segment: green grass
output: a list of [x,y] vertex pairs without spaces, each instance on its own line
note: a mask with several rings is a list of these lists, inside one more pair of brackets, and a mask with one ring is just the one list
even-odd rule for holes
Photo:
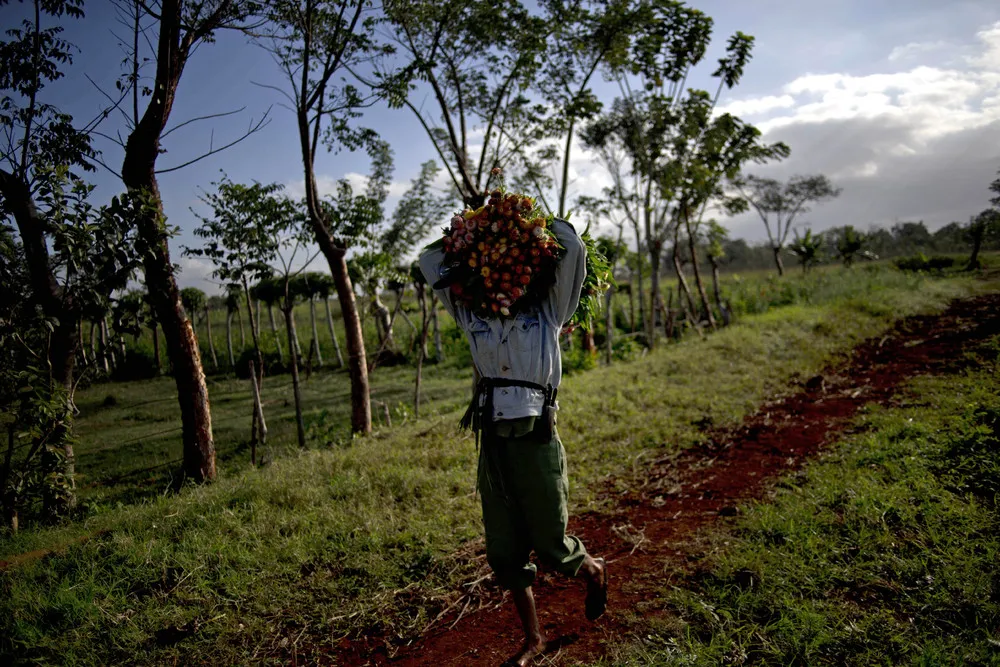
[[[80,442],[76,448],[78,480],[82,497],[95,511],[108,504],[127,503],[163,493],[172,483],[171,477],[179,470],[181,445],[175,383],[171,377],[139,382],[102,384],[77,393],[77,408],[81,411],[75,423]],[[214,434],[222,476],[237,472],[250,462],[249,438],[252,397],[248,381],[231,378],[217,378],[209,381]],[[350,384],[346,372],[323,371],[302,382],[303,414],[311,446],[337,446],[349,440]],[[389,409],[389,417],[394,427],[413,421],[414,370],[406,365],[376,369],[371,378],[373,417],[376,429],[386,428],[383,402]],[[293,394],[289,375],[265,378],[263,397],[270,446],[258,453],[272,460],[296,450]],[[460,390],[471,385],[471,371],[427,364],[424,371],[421,394],[422,417],[433,417],[456,410],[463,400]]]
[[978,350],[972,370],[956,376],[918,378],[911,383],[903,406],[870,410],[856,421],[856,433],[840,441],[822,460],[780,483],[772,501],[748,506],[732,531],[715,536],[715,552],[699,573],[661,592],[667,614],[656,629],[642,628],[643,638],[623,647],[607,665],[1000,665],[1000,423],[1000,341],[998,337]]
[[[430,418],[393,421],[396,427],[360,441],[331,437],[332,446],[279,457],[265,469],[249,469],[244,451],[225,464],[219,483],[174,494],[137,494],[144,502],[130,506],[125,490],[96,493],[94,510],[84,521],[26,532],[0,541],[0,553],[12,555],[36,549],[58,548],[58,553],[0,572],[0,656],[41,664],[75,664],[201,662],[216,664],[282,662],[296,645],[299,657],[308,660],[303,647],[329,646],[339,637],[381,628],[402,636],[418,632],[483,564],[468,556],[481,531],[473,487],[475,456],[471,438],[454,431],[469,380],[443,367],[432,391]],[[560,430],[569,454],[575,512],[603,501],[596,492],[611,474],[623,485],[645,459],[699,441],[704,422],[732,424],[765,400],[788,390],[790,378],[810,375],[861,340],[884,330],[895,317],[942,308],[949,299],[985,288],[971,279],[934,280],[882,270],[845,272],[825,303],[789,306],[748,318],[703,340],[694,337],[662,347],[638,360],[567,377],[561,392]],[[163,381],[113,387],[122,392],[118,406],[100,407],[109,387],[94,387],[82,396],[80,466],[91,480],[115,464],[114,444],[129,435],[120,430],[168,428],[177,420],[138,401],[166,398],[171,388]],[[346,414],[346,377],[336,374],[315,376],[311,409],[328,410],[330,425]],[[383,368],[386,394],[395,381],[402,406],[412,371]],[[291,440],[290,426],[269,415],[278,442]],[[249,412],[238,395],[232,399],[233,415]],[[232,437],[248,427],[245,416],[235,420]],[[227,408],[220,403],[214,411],[220,429]],[[180,450],[163,442],[162,457]],[[149,451],[139,458],[156,461]]]

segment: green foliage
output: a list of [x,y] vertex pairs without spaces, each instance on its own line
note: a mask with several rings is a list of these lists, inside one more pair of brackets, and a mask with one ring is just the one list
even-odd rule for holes
[[598,365],[598,360],[596,355],[583,349],[581,345],[572,345],[570,349],[562,351],[562,370],[564,374],[570,375],[595,369]]
[[946,256],[936,256],[928,257],[922,253],[916,254],[918,255],[896,259],[893,263],[897,268],[903,271],[914,272],[921,272],[940,273],[947,269],[951,268],[955,265],[956,261],[954,257]]
[[[547,29],[541,17],[533,16],[519,0],[510,0],[494,3],[393,0],[382,3],[390,34],[407,37],[390,41],[391,54],[376,62],[372,85],[392,108],[409,108],[421,121],[456,190],[468,206],[479,208],[490,185],[492,167],[507,167],[511,173],[529,173],[543,179],[545,175],[524,152],[513,149],[511,145],[536,145],[545,135],[542,121],[548,112],[547,106],[533,102],[523,91],[535,80],[546,46]],[[479,156],[469,155],[470,131],[477,121],[486,127]],[[422,101],[426,92],[433,92],[432,103],[425,106]]]
[[200,199],[213,210],[210,218],[194,213],[203,223],[193,234],[207,240],[202,248],[185,248],[185,255],[208,258],[216,266],[211,275],[225,282],[247,284],[264,279],[273,273],[272,267],[288,235],[302,235],[303,219],[292,201],[279,195],[284,186],[274,183],[265,185],[255,182],[250,186],[234,183],[225,174],[219,182],[213,183],[217,192],[204,194]]
[[46,180],[43,170],[62,165],[75,179],[76,174],[67,170],[74,168],[93,171],[91,160],[95,154],[90,144],[90,134],[76,129],[72,117],[44,100],[44,88],[65,76],[64,68],[72,63],[76,48],[62,37],[63,27],[59,25],[45,26],[43,22],[67,16],[76,19],[83,18],[83,0],[48,0],[38,3],[39,23],[35,23],[34,16],[23,21],[20,27],[12,27],[6,31],[7,39],[0,43],[0,122],[5,142],[0,147],[0,163],[11,176],[31,186]]
[[581,288],[579,304],[568,323],[586,328],[592,325],[596,325],[598,317],[603,308],[605,292],[615,284],[612,269],[613,264],[602,251],[602,244],[596,240],[585,230],[580,236],[585,248],[586,256],[586,273]]
[[128,344],[126,348],[125,358],[115,365],[111,373],[111,379],[117,382],[127,382],[152,379],[158,376],[160,372],[154,353],[150,346],[144,345]]
[[814,236],[811,229],[807,229],[805,234],[800,237],[796,229],[793,242],[789,244],[789,250],[796,255],[804,271],[808,271],[812,267],[818,264],[821,258],[820,253],[824,240],[821,235]]
[[[264,367],[263,373],[268,376],[278,375],[287,372],[288,368],[279,355],[276,350],[261,351]],[[236,366],[234,370],[237,377],[243,379],[248,379],[250,376],[249,364],[252,362],[257,365],[257,352],[252,348],[246,348],[241,352],[236,360]]]
[[836,242],[836,250],[838,255],[845,267],[850,267],[861,253],[867,242],[867,238],[865,234],[857,230],[852,225],[847,225],[842,228]]
[[184,308],[192,320],[201,312],[205,305],[207,298],[206,294],[201,289],[194,287],[187,287],[180,290],[181,301]]

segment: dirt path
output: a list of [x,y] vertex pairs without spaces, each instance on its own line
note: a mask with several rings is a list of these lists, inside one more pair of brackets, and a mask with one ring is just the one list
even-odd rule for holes
[[[600,658],[606,645],[626,636],[630,621],[674,573],[683,571],[688,553],[678,548],[711,522],[737,513],[737,505],[761,496],[776,478],[796,469],[842,432],[863,405],[891,403],[904,381],[916,375],[952,371],[963,365],[962,350],[1000,331],[1000,294],[955,301],[944,314],[906,318],[884,337],[870,340],[855,349],[849,361],[804,382],[802,390],[786,399],[764,406],[737,428],[713,432],[710,445],[694,448],[652,463],[644,481],[616,500],[614,510],[571,517],[570,531],[582,537],[590,552],[607,557],[612,578],[608,613],[594,624],[583,620],[583,583],[540,572],[535,589],[543,630],[550,640],[549,660],[539,663],[558,665]],[[493,586],[470,604],[476,611],[460,605],[438,620],[430,631],[390,657],[385,649],[385,638],[372,637],[342,645],[336,663],[349,665],[448,666],[498,665],[520,645],[519,625],[511,604],[505,604],[501,592]]]

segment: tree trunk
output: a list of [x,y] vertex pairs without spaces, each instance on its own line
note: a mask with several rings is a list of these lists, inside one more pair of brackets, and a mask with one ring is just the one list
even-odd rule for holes
[[[309,114],[309,101],[300,97],[297,109],[297,122],[304,173],[306,202],[309,223],[314,233],[314,237],[329,265],[339,299],[345,330],[349,372],[351,380],[352,428],[353,433],[371,434],[371,409],[366,355],[362,330],[352,283],[347,268],[346,257],[347,245],[343,240],[335,239],[331,232],[321,205],[315,177],[313,143]],[[300,95],[304,96],[305,92],[300,90]]]
[[[298,333],[297,326],[293,329],[294,337],[294,341],[289,340],[289,347],[291,348],[294,342],[294,348],[300,362],[301,364],[302,352],[302,348]],[[292,313],[293,321],[295,318],[294,309]]]
[[[674,239],[671,256],[673,265],[678,279],[678,283],[683,295],[686,306],[692,318],[697,311],[690,288],[688,286],[679,255],[679,225],[675,230]],[[692,324],[697,327],[697,322],[692,321]]]
[[981,264],[979,257],[984,239],[986,235],[986,223],[976,222],[971,225],[972,249],[966,265],[966,270],[972,270],[981,268]]
[[240,334],[240,342],[241,352],[246,346],[246,339],[244,325],[240,306],[239,308],[238,306],[235,312],[239,328]]
[[[646,335],[648,340],[648,345],[651,350],[655,347],[656,329],[656,315],[657,311],[656,306],[660,291],[659,287],[660,269],[660,252],[651,250],[649,254],[651,262],[650,277],[651,284],[649,296],[649,304],[648,317],[644,319]],[[650,243],[651,246],[660,247],[655,243]]]
[[97,349],[96,337],[95,333],[96,329],[96,323],[92,321],[90,322],[89,341],[90,357],[91,361],[95,366],[99,365]]
[[390,311],[381,301],[377,289],[371,297],[371,311],[375,319],[377,329],[379,338],[379,349],[386,349],[395,348],[395,343],[393,337],[392,325],[390,321],[391,316]]
[[712,257],[709,258],[712,268],[713,290],[715,300],[723,321],[723,326],[728,326],[731,322],[731,317],[728,309],[723,302],[721,298],[720,280],[719,273],[719,265],[716,258]]
[[261,302],[259,298],[254,301],[255,309],[255,318],[248,313],[248,317],[251,317],[252,330],[259,339],[260,335],[261,311]]
[[273,335],[279,358],[279,362],[284,366],[284,354],[274,316],[273,311],[273,305],[268,303],[268,313],[271,330]]
[[258,460],[257,453],[257,428],[259,424],[259,439],[262,447],[266,446],[267,428],[262,406],[261,389],[257,381],[258,376],[258,372],[252,359],[249,363],[249,372],[254,404],[253,411],[253,418],[252,422],[254,431],[251,443],[251,461],[253,465],[257,465]]
[[[300,351],[297,345],[290,343],[290,352],[289,356],[293,387],[296,420],[297,438],[300,449],[306,446],[299,375],[299,357]],[[285,320],[287,334],[289,341],[297,341],[297,335],[294,317],[294,303],[286,302],[282,308]]]
[[605,350],[606,364],[611,366],[613,355],[613,339],[614,329],[613,302],[614,287],[610,285],[605,294],[605,325],[606,331]]
[[778,272],[779,276],[784,276],[784,271],[783,262],[781,256],[781,246],[773,246],[772,250],[775,262]]
[[[258,390],[262,391],[262,386],[265,369],[259,334],[259,311],[255,317],[253,310],[249,284],[245,276],[242,278],[242,284],[244,299],[248,308],[248,316],[250,319],[252,339],[255,356],[257,363],[255,380]],[[257,422],[253,421],[251,431],[251,439],[252,447],[257,443]],[[261,422],[261,427],[263,430],[263,425]]]
[[206,328],[210,352],[214,370],[218,371],[218,364],[216,351],[215,349],[211,323],[211,312],[206,304],[204,311],[204,313],[206,324]]
[[698,290],[703,309],[712,330],[716,330],[716,323],[703,281],[702,281],[698,264],[696,237],[692,230],[689,218],[685,214],[685,223],[688,239],[688,244],[696,286]]
[[415,418],[419,418],[420,401],[420,392],[422,380],[422,368],[424,359],[426,355],[426,346],[428,330],[428,312],[425,286],[421,283],[416,283],[415,288],[417,297],[421,310],[421,320],[422,324],[420,334],[420,343],[418,346],[418,356],[415,383],[414,396],[414,414]]
[[150,326],[154,350],[154,357],[157,376],[161,373],[162,366],[161,361],[160,347],[157,322],[153,321]]
[[596,345],[594,339],[592,318],[588,318],[586,326],[582,332],[582,349],[587,353],[592,355],[596,354]]
[[77,334],[78,338],[77,343],[77,349],[80,353],[81,362],[84,367],[89,366],[89,360],[86,353],[86,349],[83,336],[82,320],[77,325]]
[[638,328],[633,317],[633,332],[641,329],[645,333],[646,321],[644,301],[644,285],[642,261],[642,253],[641,242],[638,233],[638,227],[636,227],[637,238],[636,241],[636,285],[633,285],[634,296],[638,305],[639,324],[642,326]]
[[338,338],[336,334],[335,328],[332,316],[329,297],[325,297],[324,299],[327,322],[336,357],[337,357],[338,368],[343,368],[345,364],[343,358]]
[[100,348],[100,364],[105,374],[109,374],[112,364],[110,359],[111,351],[108,342],[108,334],[107,323],[104,315],[102,315],[99,324]]
[[440,330],[438,312],[438,299],[435,292],[431,290],[431,320],[432,324],[435,349],[435,359],[439,362],[443,360],[443,348]]
[[232,323],[234,316],[234,312],[230,310],[227,314],[226,323],[226,335],[227,351],[230,369],[235,369],[235,362],[232,337]]
[[122,169],[122,178],[128,190],[144,199],[137,221],[138,232],[144,247],[143,257],[146,285],[160,324],[163,328],[177,389],[182,422],[184,470],[185,475],[198,481],[215,479],[216,472],[209,397],[196,336],[182,305],[167,242],[169,236],[161,197],[155,173],[157,157],[161,150],[160,137],[168,121],[181,75],[191,47],[187,36],[182,42],[182,10],[179,0],[162,0],[160,12],[155,78],[149,104],[142,118],[128,137]]
[[315,353],[318,368],[323,366],[323,360],[319,344],[317,324],[315,298],[310,296],[309,300],[312,335],[313,340],[312,340],[311,344],[313,348],[311,354]]

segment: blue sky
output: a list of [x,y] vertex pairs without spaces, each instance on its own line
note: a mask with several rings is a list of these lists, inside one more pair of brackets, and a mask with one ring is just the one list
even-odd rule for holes
[[[756,37],[754,57],[741,84],[722,99],[724,107],[763,129],[768,140],[784,140],[793,148],[790,160],[758,172],[781,178],[796,173],[826,173],[845,189],[841,198],[802,217],[815,230],[846,223],[862,227],[902,220],[923,220],[932,228],[975,214],[989,203],[986,187],[1000,167],[1000,4],[992,0],[754,0],[707,0],[691,3],[715,18],[715,50],[737,29]],[[189,208],[198,205],[198,194],[224,171],[235,181],[281,182],[294,194],[301,192],[302,172],[292,113],[281,107],[279,94],[253,84],[282,84],[269,54],[233,34],[220,34],[217,43],[202,45],[184,72],[170,126],[196,116],[246,108],[234,116],[184,127],[166,138],[158,166],[167,167],[197,156],[213,140],[217,146],[234,138],[270,107],[270,125],[237,146],[177,172],[161,175],[160,183],[169,220],[182,231],[171,243],[174,260],[182,266],[180,283],[215,290],[207,280],[210,268],[200,261],[182,257],[181,247],[198,243],[190,232],[198,225]],[[67,77],[47,91],[47,99],[82,120],[94,117],[105,100],[85,75],[112,92],[123,54],[112,31],[128,36],[116,22],[111,0],[89,0],[85,20],[67,23],[65,36],[81,49]],[[434,151],[410,111],[376,107],[366,112],[364,123],[380,132],[395,151],[397,195]],[[323,153],[317,159],[317,177],[328,188],[339,178],[368,172],[365,155]],[[575,194],[600,188],[608,179],[588,156],[579,151],[573,165]],[[724,220],[733,235],[756,241],[763,239],[763,226],[750,215]],[[122,188],[117,177],[103,170],[95,175],[100,203]],[[122,150],[106,140],[100,144],[109,166],[120,168]],[[17,4],[0,9],[0,24],[12,25],[27,8]],[[123,124],[112,118],[101,130],[126,133]],[[609,103],[614,89],[601,87]]]

